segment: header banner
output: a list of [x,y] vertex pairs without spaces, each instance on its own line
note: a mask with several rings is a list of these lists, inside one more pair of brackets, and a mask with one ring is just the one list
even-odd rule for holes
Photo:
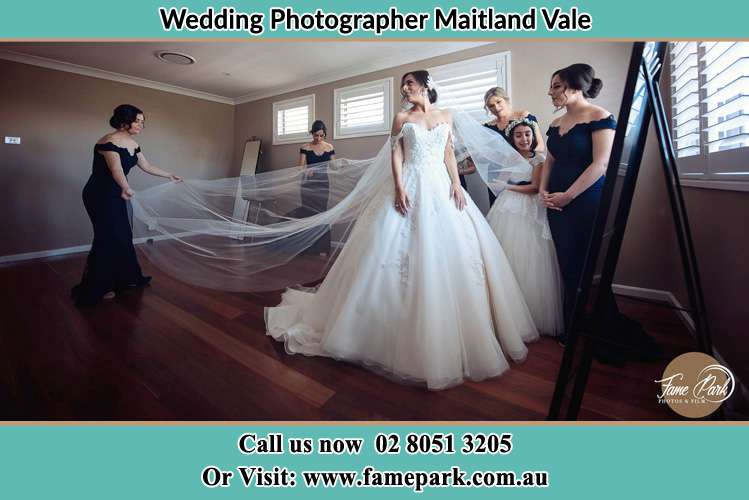
[[696,9],[673,3],[632,0],[627,2],[577,1],[532,1],[474,2],[458,1],[449,6],[427,1],[359,2],[330,1],[326,2],[298,1],[291,2],[245,1],[226,3],[137,1],[124,5],[82,0],[39,5],[30,1],[5,4],[0,22],[0,40],[80,40],[103,39],[111,40],[158,39],[400,39],[423,38],[490,40],[503,38],[672,39],[727,39],[746,38],[747,2],[729,2],[714,10],[707,6]]

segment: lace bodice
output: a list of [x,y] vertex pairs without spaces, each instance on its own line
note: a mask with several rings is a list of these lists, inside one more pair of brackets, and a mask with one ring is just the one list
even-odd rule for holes
[[449,136],[450,130],[449,124],[445,122],[440,123],[430,128],[411,122],[405,122],[400,133],[403,139],[405,165],[418,167],[431,166],[444,168],[445,147]]

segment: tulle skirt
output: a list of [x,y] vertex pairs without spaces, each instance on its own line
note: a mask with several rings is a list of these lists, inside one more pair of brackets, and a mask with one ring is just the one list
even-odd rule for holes
[[424,384],[430,389],[443,389],[460,383],[465,379],[480,380],[499,375],[510,367],[506,356],[519,363],[528,355],[525,343],[537,339],[538,333],[508,260],[487,222],[467,194],[468,206],[460,212],[449,197],[449,179],[443,165],[421,169],[413,166],[404,170],[404,183],[413,207],[404,218],[394,209],[392,182],[379,187],[379,192],[364,210],[330,272],[316,291],[287,289],[279,306],[265,309],[267,334],[285,343],[287,352],[329,357],[360,364],[402,382]]
[[487,215],[488,222],[503,248],[522,291],[535,324],[541,334],[556,336],[563,332],[564,327],[561,278],[557,258],[546,215],[546,208],[541,204],[536,196],[505,190],[499,196]]

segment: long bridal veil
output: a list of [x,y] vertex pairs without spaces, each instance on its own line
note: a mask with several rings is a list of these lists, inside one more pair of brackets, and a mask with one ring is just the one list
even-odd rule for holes
[[[344,245],[354,224],[365,207],[384,190],[393,191],[391,168],[391,144],[401,138],[397,136],[386,141],[375,157],[362,160],[340,159],[303,168],[296,167],[273,170],[254,175],[213,180],[187,180],[177,183],[166,183],[141,191],[132,199],[134,239],[146,242],[138,247],[157,267],[179,279],[198,286],[231,291],[265,291],[282,289],[290,285],[311,284],[323,277]],[[494,190],[500,190],[504,181],[513,176],[527,175],[531,166],[501,136],[483,126],[465,112],[455,110],[453,114],[453,142],[458,160],[471,156],[483,180]],[[314,251],[316,242],[327,235],[329,231],[333,242],[331,251],[324,256]]]

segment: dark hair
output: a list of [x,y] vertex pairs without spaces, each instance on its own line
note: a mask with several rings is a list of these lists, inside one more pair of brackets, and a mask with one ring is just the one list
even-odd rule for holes
[[603,84],[601,80],[595,77],[595,71],[590,65],[582,63],[577,63],[556,71],[552,76],[558,76],[560,80],[564,81],[570,89],[581,90],[583,94],[586,98],[594,98],[599,94]]
[[534,155],[538,146],[538,141],[536,135],[534,126],[530,124],[525,121],[519,121],[513,125],[511,129],[507,132],[509,141],[513,148],[519,151],[515,143],[514,138],[514,130],[519,126],[526,126],[530,128],[532,133],[532,140],[530,150]]
[[315,120],[312,125],[311,127],[310,134],[314,134],[319,131],[321,130],[323,131],[325,136],[327,136],[327,130],[326,126],[322,120]]
[[136,121],[138,114],[143,114],[143,111],[135,106],[128,104],[121,104],[114,109],[113,114],[109,121],[110,126],[116,129],[120,129],[123,125],[129,128],[132,123]]
[[401,87],[405,79],[408,75],[414,76],[412,77],[420,84],[427,89],[427,93],[430,103],[436,103],[438,95],[436,89],[428,89],[428,84],[430,80],[430,76],[427,70],[417,70],[405,73],[402,77],[401,82]]

